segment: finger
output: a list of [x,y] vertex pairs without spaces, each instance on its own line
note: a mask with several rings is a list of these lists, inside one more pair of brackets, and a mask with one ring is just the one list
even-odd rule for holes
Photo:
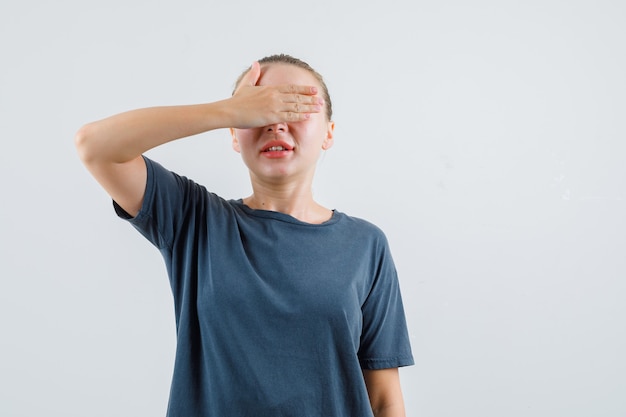
[[299,103],[315,105],[321,105],[325,104],[323,98],[316,96],[305,95],[299,94],[292,94],[288,95],[284,95],[283,102],[288,103]]
[[310,113],[289,112],[285,113],[286,122],[294,122],[305,121],[310,119]]
[[316,95],[318,91],[317,87],[313,86],[293,85],[284,85],[279,87],[279,92],[284,93],[289,93],[309,96]]
[[255,86],[258,81],[260,77],[260,65],[258,61],[254,61],[251,66],[247,73],[244,74],[239,85],[242,86]]
[[306,104],[295,102],[297,103],[291,103],[287,110],[288,112],[295,113],[318,113],[322,110],[322,106],[318,104]]

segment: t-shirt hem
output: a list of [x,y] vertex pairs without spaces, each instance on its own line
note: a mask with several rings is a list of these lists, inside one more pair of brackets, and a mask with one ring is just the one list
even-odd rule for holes
[[403,356],[405,357],[387,358],[365,359],[359,359],[360,364],[363,369],[376,370],[380,369],[395,368],[414,365],[414,360],[412,356]]
[[154,190],[154,175],[152,161],[148,158],[142,155],[143,160],[146,165],[146,183],[141,207],[137,214],[134,217],[125,210],[114,200],[112,200],[113,205],[116,215],[122,219],[128,221],[132,224],[137,224],[143,222],[144,218],[148,216],[149,206],[152,201]]
[[147,238],[161,250],[165,247],[170,248],[170,244],[164,238],[160,230],[155,230],[158,235],[158,240],[153,240],[146,231],[146,229],[142,226],[151,222],[151,208],[155,194],[156,183],[154,162],[142,154],[146,167],[146,182],[142,204],[138,213],[134,217],[127,212],[114,200],[112,200],[113,205],[116,215],[120,218],[127,221],[136,228]]

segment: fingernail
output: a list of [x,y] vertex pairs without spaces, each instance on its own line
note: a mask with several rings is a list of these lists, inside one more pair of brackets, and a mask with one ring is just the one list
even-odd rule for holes
[[317,94],[318,90],[317,92],[317,87],[313,87],[312,86],[311,91],[313,94]]

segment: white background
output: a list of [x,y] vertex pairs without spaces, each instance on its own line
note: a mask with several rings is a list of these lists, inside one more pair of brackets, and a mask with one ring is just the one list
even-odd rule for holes
[[[304,59],[325,76],[335,105],[336,143],[320,162],[314,193],[322,204],[374,222],[387,233],[401,279],[416,365],[401,371],[408,415],[421,417],[626,416],[626,77],[626,3],[619,1],[417,1],[354,2],[109,0],[105,2],[71,0],[22,2],[5,0],[0,4],[0,215],[0,416],[164,416],[175,349],[173,305],[163,262],[158,251],[112,212],[110,200],[80,164],[73,145],[73,135],[82,124],[136,107],[207,102],[227,97],[238,74],[256,58],[283,51]],[[228,131],[216,131],[152,150],[150,156],[229,199],[249,194],[247,170],[231,148]]]

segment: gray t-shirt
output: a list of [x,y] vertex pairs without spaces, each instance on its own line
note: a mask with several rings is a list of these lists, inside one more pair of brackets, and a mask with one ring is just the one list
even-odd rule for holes
[[361,369],[379,369],[412,365],[413,361],[396,272],[385,236],[377,227],[365,221],[334,211],[332,218],[323,224],[307,224],[283,213],[250,209],[239,200],[224,200],[188,179],[175,174],[145,157],[148,174],[143,206],[134,219],[115,204],[118,215],[126,219],[160,250],[165,260],[174,297],[177,332],[177,349],[167,417],[363,417],[372,415]]

